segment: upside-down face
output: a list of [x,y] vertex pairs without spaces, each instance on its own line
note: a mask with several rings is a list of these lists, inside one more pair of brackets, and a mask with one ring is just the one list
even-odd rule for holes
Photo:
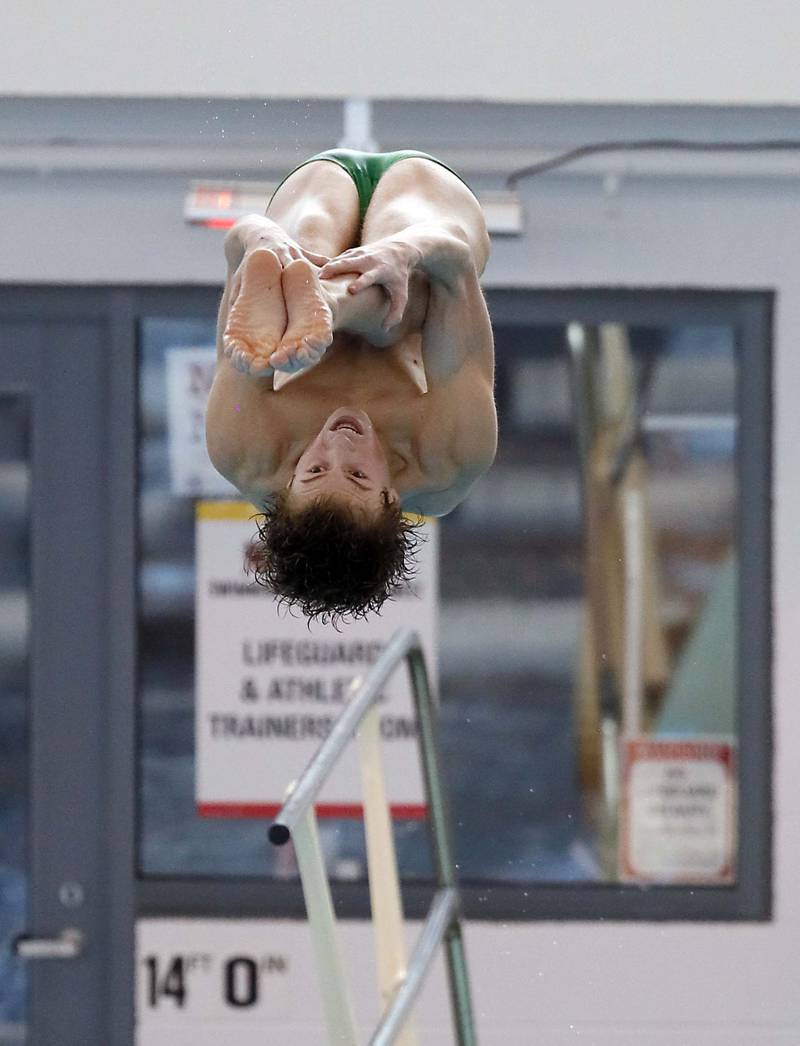
[[386,454],[368,415],[364,411],[343,407],[333,412],[326,420],[321,430],[305,450],[298,461],[289,483],[291,502],[299,508],[323,494],[363,508],[369,515],[387,504],[398,500],[398,494],[391,486],[391,477]]

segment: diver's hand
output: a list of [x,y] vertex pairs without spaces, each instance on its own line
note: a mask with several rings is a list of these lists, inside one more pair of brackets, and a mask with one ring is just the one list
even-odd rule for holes
[[389,308],[383,322],[383,331],[388,331],[402,320],[408,301],[410,274],[420,260],[420,252],[412,245],[390,237],[347,250],[321,267],[319,275],[322,280],[352,273],[358,275],[347,287],[349,293],[356,294],[373,284],[383,288],[389,298]]
[[279,225],[270,219],[259,215],[247,215],[236,222],[225,236],[225,254],[232,273],[238,270],[244,258],[259,249],[266,249],[273,252],[284,269],[294,260],[305,258],[318,267],[323,266],[330,260],[327,256],[310,251],[302,247]]

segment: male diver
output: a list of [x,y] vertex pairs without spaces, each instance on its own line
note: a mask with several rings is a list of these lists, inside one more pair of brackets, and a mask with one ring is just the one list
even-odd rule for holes
[[309,616],[333,621],[374,611],[410,577],[414,526],[402,512],[441,516],[455,508],[495,459],[497,426],[493,392],[494,348],[489,316],[479,282],[489,254],[489,240],[481,207],[462,179],[434,158],[418,152],[371,154],[339,149],[319,154],[298,167],[278,187],[264,216],[245,216],[231,230],[224,241],[228,273],[218,317],[217,366],[206,415],[207,448],[215,468],[263,511],[252,553],[257,581]]

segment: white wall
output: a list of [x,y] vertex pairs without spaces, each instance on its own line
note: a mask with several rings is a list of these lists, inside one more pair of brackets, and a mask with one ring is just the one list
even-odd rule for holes
[[213,4],[182,0],[33,0],[6,5],[0,48],[0,95],[261,97],[339,97],[355,95],[389,98],[456,98],[546,102],[550,101],[793,104],[800,102],[800,6],[795,1],[697,0],[502,0],[493,5],[464,0],[292,0],[227,0]]

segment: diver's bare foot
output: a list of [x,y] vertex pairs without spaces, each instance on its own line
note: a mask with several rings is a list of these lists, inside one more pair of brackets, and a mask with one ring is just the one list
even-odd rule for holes
[[279,348],[269,358],[270,365],[278,371],[293,373],[309,368],[320,361],[333,338],[333,316],[329,297],[321,287],[317,271],[306,259],[297,259],[284,268],[281,281],[288,317],[288,324]]
[[281,283],[281,265],[274,253],[266,249],[257,249],[245,257],[235,277],[232,292],[232,303],[223,335],[223,352],[237,370],[255,377],[264,377],[274,373],[269,359],[281,342],[287,323],[287,313]]

